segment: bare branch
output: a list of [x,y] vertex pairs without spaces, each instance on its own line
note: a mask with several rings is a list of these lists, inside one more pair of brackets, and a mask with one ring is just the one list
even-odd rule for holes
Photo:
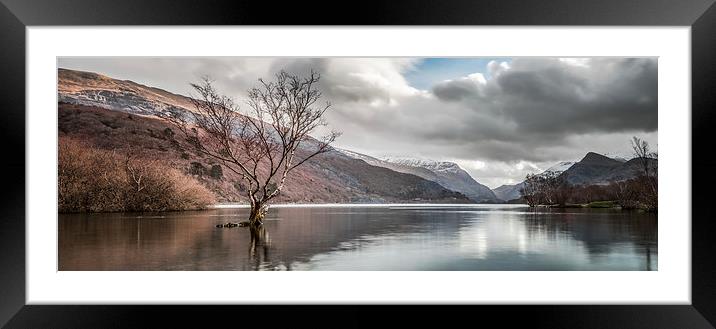
[[309,135],[317,128],[327,125],[324,116],[332,104],[317,105],[322,95],[317,85],[321,75],[313,71],[303,77],[280,71],[271,82],[259,79],[257,86],[248,90],[246,103],[249,111],[242,112],[232,99],[217,92],[209,78],[203,78],[199,83],[191,84],[197,95],[191,99],[194,109],[188,113],[178,111],[163,113],[163,117],[179,128],[188,143],[199,153],[216,159],[231,171],[242,176],[249,184],[247,194],[254,208],[279,195],[289,174],[292,170],[318,155],[327,152],[340,133],[332,132],[317,140]]

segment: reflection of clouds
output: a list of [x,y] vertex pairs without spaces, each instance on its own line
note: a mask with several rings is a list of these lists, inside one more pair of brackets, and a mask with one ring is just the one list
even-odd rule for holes
[[[370,270],[380,269],[399,270],[439,270],[444,269],[495,270],[542,270],[569,269],[573,270],[642,269],[640,258],[644,251],[635,249],[627,236],[622,236],[605,227],[609,223],[593,220],[600,214],[586,211],[525,211],[518,207],[487,205],[473,206],[469,209],[423,205],[399,207],[402,215],[419,217],[426,220],[420,224],[410,220],[400,226],[402,233],[383,233],[362,235],[348,242],[342,243],[331,251],[314,255],[309,260],[292,263],[292,269]],[[459,223],[451,222],[447,213],[460,219]],[[585,229],[592,234],[586,236],[577,232]],[[595,249],[594,244],[601,246]]]
[[477,225],[479,226],[470,226],[466,228],[462,228],[458,233],[458,245],[460,252],[470,254],[475,258],[484,259],[487,257],[488,251],[488,236],[487,231],[484,227]]
[[574,239],[563,232],[548,232],[543,226],[529,227],[523,220],[514,216],[516,212],[494,211],[496,212],[479,212],[482,218],[473,221],[468,225],[461,227],[458,233],[458,250],[467,257],[481,259],[488,259],[492,254],[515,253],[525,257],[528,253],[535,254],[547,254],[563,258],[585,258],[578,256],[588,254],[582,242]]
[[525,233],[523,232],[518,235],[518,250],[521,255],[525,254],[527,250],[527,238]]
[[247,209],[223,209],[195,212],[166,213],[163,218],[138,217],[119,214],[61,214],[59,222],[59,261],[61,270],[387,270],[656,270],[658,263],[655,216],[647,214],[585,210],[552,210],[526,211],[526,207],[509,205],[405,205],[390,207],[279,207],[270,213],[265,227],[271,238],[270,244],[258,244],[253,259],[246,248],[252,246],[249,232],[241,229],[216,229],[215,224],[226,222],[228,216],[245,218]]

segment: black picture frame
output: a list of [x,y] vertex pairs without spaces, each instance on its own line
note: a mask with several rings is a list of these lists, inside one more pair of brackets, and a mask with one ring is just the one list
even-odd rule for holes
[[[328,318],[339,320],[337,327],[385,325],[405,325],[410,322],[439,325],[459,320],[477,324],[497,320],[507,324],[555,328],[713,328],[716,322],[716,243],[711,236],[714,232],[708,202],[710,187],[716,186],[716,162],[709,152],[692,152],[692,191],[692,303],[688,305],[575,305],[503,306],[380,307],[374,306],[305,306],[131,306],[25,305],[25,175],[32,174],[25,171],[25,38],[27,26],[74,25],[429,25],[566,25],[690,26],[692,34],[692,150],[707,150],[715,115],[711,108],[716,97],[716,76],[713,61],[716,57],[716,7],[713,0],[600,0],[521,1],[517,0],[451,1],[408,0],[400,1],[364,1],[352,3],[311,1],[281,4],[258,1],[214,1],[126,0],[120,1],[66,0],[0,0],[0,74],[2,81],[0,92],[0,139],[3,150],[2,170],[3,210],[0,221],[0,323],[10,328],[119,327],[139,327],[185,325],[192,323],[210,326],[224,321],[244,325],[253,322],[271,326],[307,323],[327,323]],[[665,218],[661,220],[689,220],[685,218]]]

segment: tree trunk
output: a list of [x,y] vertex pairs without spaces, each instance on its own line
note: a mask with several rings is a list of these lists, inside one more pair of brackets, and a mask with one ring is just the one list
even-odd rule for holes
[[264,217],[268,211],[268,204],[259,202],[255,202],[257,203],[252,204],[251,211],[249,218],[249,222],[252,227],[257,227],[262,225]]

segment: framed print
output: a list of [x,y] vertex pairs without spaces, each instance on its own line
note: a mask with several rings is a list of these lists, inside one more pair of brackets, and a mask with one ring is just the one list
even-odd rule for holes
[[518,323],[541,327],[710,328],[716,319],[708,201],[712,162],[708,150],[716,12],[711,1],[648,3],[642,1],[520,4],[504,1],[478,5],[459,1],[438,5],[423,3],[362,4],[357,10],[316,20],[313,8],[290,4],[268,13],[264,4],[244,3],[211,7],[187,3],[24,2],[3,0],[3,59],[7,189],[3,235],[2,321],[10,327],[136,326],[220,322],[224,314],[246,312],[251,323],[277,321],[289,324],[327,312],[302,304],[320,304],[344,326],[367,325],[373,315],[395,314],[391,324],[429,321],[410,314],[434,314],[433,321],[467,315],[504,319],[522,313]]

